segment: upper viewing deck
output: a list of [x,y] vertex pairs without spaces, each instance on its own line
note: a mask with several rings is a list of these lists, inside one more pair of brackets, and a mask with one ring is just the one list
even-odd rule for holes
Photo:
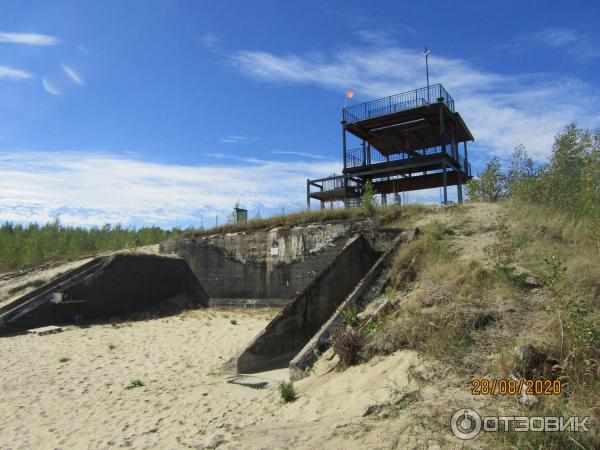
[[441,84],[436,84],[428,87],[421,88],[387,97],[350,106],[343,109],[343,121],[347,123],[352,123],[413,109],[429,105],[433,103],[444,103],[450,111],[454,112],[454,100],[448,93]]

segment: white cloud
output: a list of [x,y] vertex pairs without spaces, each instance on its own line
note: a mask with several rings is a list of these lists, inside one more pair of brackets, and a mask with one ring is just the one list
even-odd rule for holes
[[529,50],[544,48],[548,48],[561,49],[567,54],[575,59],[584,60],[594,59],[600,57],[599,43],[585,34],[573,29],[562,27],[554,27],[520,35],[510,42],[500,46],[499,48],[517,53],[522,53]]
[[329,159],[327,158],[317,154],[307,152],[289,151],[272,151],[271,154],[290,155],[300,156],[302,157],[316,159]]
[[7,66],[0,65],[0,79],[16,80],[23,79],[32,79],[32,74],[28,72],[23,70],[17,69]]
[[62,68],[63,70],[70,79],[75,83],[81,86],[84,84],[82,79],[81,77],[75,70],[68,66],[64,64],[62,64]]
[[[582,126],[592,127],[600,125],[600,111],[598,107],[598,98],[588,86],[578,80],[538,75],[509,76],[480,69],[463,60],[432,54],[430,61],[430,76],[432,83],[441,82],[455,99],[457,108],[475,136],[477,149],[485,151],[486,159],[492,154],[507,155],[519,144],[524,144],[537,160],[545,159],[552,145],[554,135],[570,122],[576,121]],[[337,91],[342,95],[346,89],[353,89],[359,102],[410,90],[424,85],[424,62],[420,51],[396,47],[379,47],[367,46],[347,49],[336,53],[306,56],[293,54],[277,55],[262,51],[241,51],[234,54],[231,61],[241,72],[262,80],[310,84]]]
[[0,32],[0,42],[32,45],[43,46],[56,45],[59,41],[59,39],[53,36],[46,35],[33,33],[12,33]]
[[221,223],[239,199],[250,211],[252,216],[259,207],[262,215],[278,211],[284,206],[286,211],[304,208],[305,201],[306,178],[313,178],[335,171],[339,161],[273,161],[250,158],[231,160],[213,165],[193,166],[153,163],[123,155],[57,151],[58,152],[4,151],[0,155],[0,221],[9,220],[23,222],[35,221],[46,222],[59,212],[63,223],[87,225],[120,222],[124,224],[156,224],[164,226],[199,224],[202,215],[205,224],[212,224],[217,213]]
[[223,137],[220,139],[220,143],[225,144],[251,143],[254,143],[260,140],[256,137],[252,137],[241,135],[230,135],[232,136],[227,136]]
[[45,78],[42,79],[42,84],[45,91],[51,94],[56,96],[61,95],[61,91],[54,85]]

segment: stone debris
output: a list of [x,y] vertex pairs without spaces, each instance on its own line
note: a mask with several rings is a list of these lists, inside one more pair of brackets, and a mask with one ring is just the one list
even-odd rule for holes
[[63,328],[58,326],[44,326],[46,327],[42,327],[28,330],[28,333],[33,334],[40,336],[51,334],[59,333],[63,331]]

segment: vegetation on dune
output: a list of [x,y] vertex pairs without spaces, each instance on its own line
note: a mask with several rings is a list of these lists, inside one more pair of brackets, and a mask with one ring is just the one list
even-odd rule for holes
[[284,403],[290,403],[295,402],[298,398],[298,394],[292,382],[282,382],[277,386],[280,394],[281,400]]
[[400,208],[397,204],[388,206],[372,206],[372,208],[341,208],[312,210],[273,216],[266,218],[254,218],[242,223],[221,225],[213,228],[201,230],[190,230],[183,233],[186,237],[238,232],[248,232],[271,229],[277,227],[289,227],[300,226],[315,223],[320,223],[347,220],[361,220],[373,217],[381,223],[390,223],[421,212],[426,209],[423,205],[409,205]]
[[584,130],[572,124],[556,136],[550,159],[546,164],[536,165],[523,146],[514,149],[507,172],[503,172],[498,158],[492,159],[478,178],[471,180],[467,186],[468,196],[475,201],[494,201],[505,198],[521,203],[520,207],[525,208],[527,204],[541,205],[549,209],[552,213],[567,214],[571,221],[578,222],[584,231],[600,251],[600,129],[594,131]]

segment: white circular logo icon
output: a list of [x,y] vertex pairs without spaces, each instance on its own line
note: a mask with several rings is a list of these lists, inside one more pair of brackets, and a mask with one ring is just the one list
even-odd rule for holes
[[482,424],[480,415],[475,411],[471,409],[460,409],[453,414],[451,421],[451,428],[454,435],[460,439],[467,440],[473,439],[480,433]]

